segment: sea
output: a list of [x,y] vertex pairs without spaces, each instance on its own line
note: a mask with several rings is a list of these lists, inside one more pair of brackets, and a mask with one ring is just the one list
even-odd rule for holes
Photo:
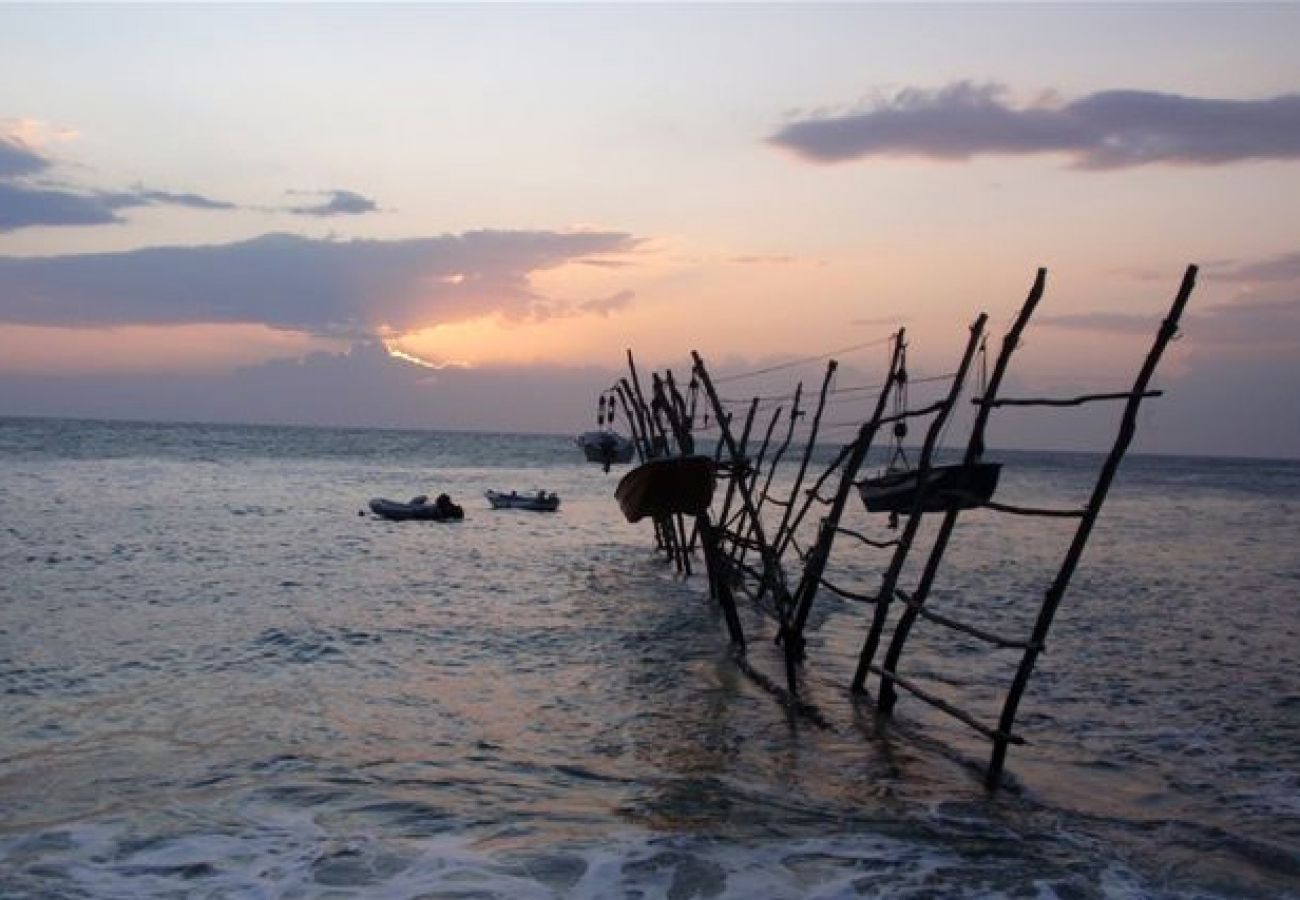
[[[1128,455],[1023,699],[1001,791],[983,787],[989,745],[971,728],[904,692],[888,720],[849,688],[871,607],[821,590],[813,610],[799,706],[771,688],[784,680],[773,624],[755,600],[740,600],[749,653],[738,663],[701,571],[682,575],[656,549],[650,524],[624,522],[612,495],[620,473],[584,463],[570,437],[425,431],[132,423],[0,418],[0,898],[595,898],[1300,897],[1300,462]],[[1026,635],[1073,525],[976,511],[964,515],[935,581],[933,609],[991,630]],[[992,723],[1019,656],[921,622],[899,667],[935,694]],[[1037,506],[1079,506],[1088,495],[1102,458],[1092,453],[1004,452],[999,500]],[[466,509],[463,522],[387,522],[367,513],[367,500],[446,492]],[[852,594],[877,586],[888,555],[845,538],[836,544],[826,579]],[[555,490],[563,502],[555,514],[488,508],[484,490]],[[845,527],[891,534],[854,502]]]

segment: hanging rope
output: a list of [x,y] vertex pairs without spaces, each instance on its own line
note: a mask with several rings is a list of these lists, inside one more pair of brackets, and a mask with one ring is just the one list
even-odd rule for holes
[[[900,348],[900,359],[893,405],[893,414],[900,417],[909,410],[908,393],[909,389],[908,374],[906,366],[906,344]],[[905,419],[899,418],[893,425],[894,450],[888,465],[889,469],[898,468],[901,460],[901,468],[910,468],[902,442],[909,432]]]

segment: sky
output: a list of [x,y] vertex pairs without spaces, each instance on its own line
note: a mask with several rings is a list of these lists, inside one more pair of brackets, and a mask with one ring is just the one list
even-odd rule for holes
[[[1012,386],[1040,396],[1125,389],[1190,263],[1200,266],[1199,283],[1140,426],[1138,449],[1189,454],[1300,457],[1300,4],[992,5],[968,4],[0,6],[0,414],[570,432],[593,426],[598,392],[622,373],[628,347],[642,365],[685,372],[696,349],[720,376],[844,348],[844,384],[878,380],[887,360],[881,339],[905,326],[914,374],[950,373],[974,317],[986,311],[995,341],[1008,326],[1040,266],[1049,270],[1046,296],[1013,366]],[[1016,420],[991,436],[1009,446],[1074,449],[1106,446],[1114,432],[1093,414]],[[781,374],[814,387],[820,375],[812,365]]]

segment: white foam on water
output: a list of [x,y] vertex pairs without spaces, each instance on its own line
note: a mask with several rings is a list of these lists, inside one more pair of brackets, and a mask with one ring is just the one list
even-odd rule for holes
[[491,851],[492,836],[461,832],[409,841],[383,840],[378,834],[330,835],[309,814],[259,809],[260,819],[237,830],[143,838],[126,822],[70,826],[38,836],[0,841],[0,882],[3,896],[125,898],[160,896],[231,898],[361,897],[388,900],[429,897],[601,900],[610,897],[810,899],[871,896],[1020,897],[1147,897],[1159,895],[1129,871],[1110,863],[1102,872],[1036,879],[1009,871],[1004,861],[964,858],[953,849],[880,834],[839,834],[816,838],[735,841],[722,837],[625,831],[603,840]]

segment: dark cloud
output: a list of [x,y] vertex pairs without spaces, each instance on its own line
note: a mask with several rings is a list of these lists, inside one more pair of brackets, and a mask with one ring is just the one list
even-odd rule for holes
[[235,204],[213,200],[196,194],[137,189],[131,191],[82,193],[56,188],[31,187],[21,184],[7,184],[0,182],[0,232],[39,226],[78,226],[116,224],[124,221],[117,212],[124,209],[162,205],[215,210],[237,209]]
[[17,138],[0,135],[0,233],[38,226],[80,226],[118,224],[125,221],[117,214],[119,210],[151,206],[174,206],[210,210],[228,210],[238,208],[236,204],[216,200],[194,193],[178,193],[149,189],[139,184],[128,191],[91,191],[70,189],[63,185],[32,183],[32,176],[44,173],[52,166],[49,161]]
[[0,233],[34,226],[70,226],[111,224],[121,222],[113,208],[97,196],[79,194],[61,190],[32,188],[18,185],[0,183]]
[[306,206],[292,207],[289,211],[296,214],[320,217],[327,217],[341,215],[354,215],[372,212],[379,209],[374,201],[356,192],[345,190],[319,192],[327,198],[322,203]]
[[16,138],[0,135],[0,179],[9,179],[36,174],[43,171],[49,167],[49,161]]
[[195,193],[178,193],[139,188],[126,192],[108,192],[97,195],[110,209],[118,209],[147,206],[166,205],[208,210],[230,210],[239,208],[237,204],[214,200]]
[[790,123],[769,138],[769,142],[819,164],[881,156],[918,156],[959,161],[983,154],[1021,155],[1051,153],[1070,154],[1079,168],[1101,170],[1157,163],[1207,165],[1252,160],[1300,158],[1300,95],[1292,94],[1261,100],[1204,99],[1157,92],[1122,90],[1099,92],[1062,105],[1042,104],[1015,108],[1004,102],[1004,87],[960,82],[936,91],[908,88],[862,112],[808,118]]
[[630,252],[640,241],[623,232],[477,231],[456,235],[389,241],[361,240],[316,240],[275,233],[243,242],[214,246],[149,248],[127,252],[46,257],[0,257],[0,322],[79,327],[101,327],[132,324],[259,323],[281,329],[331,335],[375,334],[387,328],[403,331],[490,312],[521,318],[565,312],[571,305],[538,295],[529,281],[534,273],[593,257]]

